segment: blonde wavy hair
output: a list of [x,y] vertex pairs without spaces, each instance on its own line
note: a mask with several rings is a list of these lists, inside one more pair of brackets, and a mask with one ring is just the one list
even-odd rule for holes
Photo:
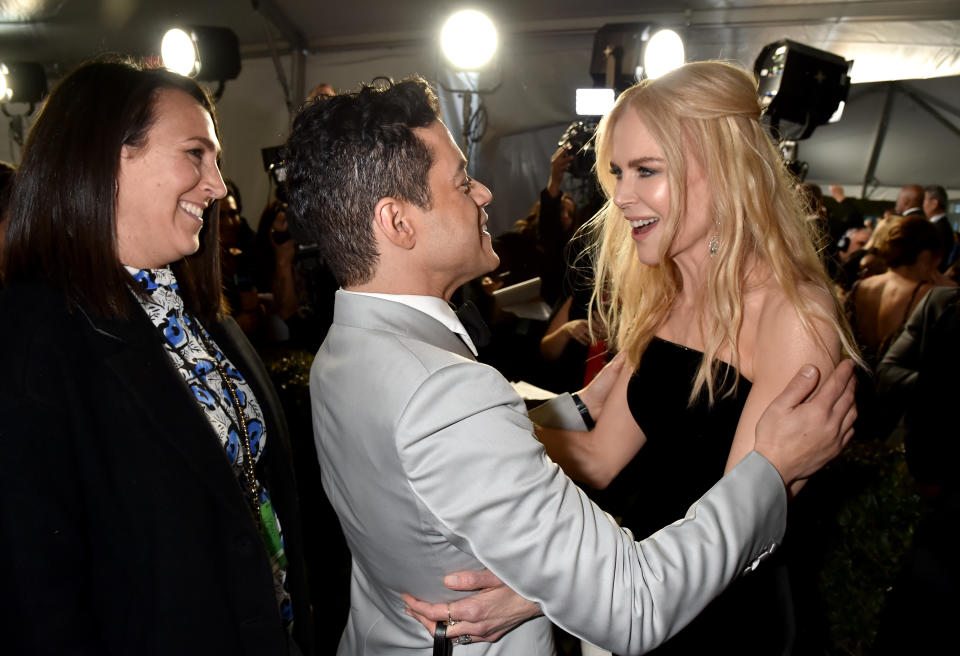
[[[810,322],[813,317],[833,327],[845,351],[860,360],[835,291],[813,246],[817,241],[792,178],[762,124],[756,80],[740,68],[721,62],[689,63],[655,80],[644,80],[622,94],[609,114],[601,121],[596,134],[596,174],[608,201],[584,228],[592,238],[591,254],[595,271],[593,300],[601,309],[611,347],[628,353],[629,362],[635,367],[652,338],[667,317],[683,286],[679,269],[668,254],[686,205],[687,156],[696,158],[708,181],[712,215],[718,224],[719,250],[710,262],[705,291],[706,304],[701,310],[705,327],[703,360],[693,382],[690,403],[706,388],[711,405],[717,393],[732,394],[739,380],[739,373],[731,380],[717,380],[719,365],[717,354],[727,346],[734,360],[730,363],[739,371],[738,337],[743,319],[743,293],[749,265],[758,262],[766,266],[797,310],[803,325],[825,350],[829,350]],[[663,153],[671,200],[670,216],[660,218],[664,236],[659,245],[659,265],[649,266],[639,262],[624,213],[612,202],[616,179],[610,168],[614,126],[627,111],[637,112]],[[800,289],[812,287],[833,299],[834,312],[829,316]]]

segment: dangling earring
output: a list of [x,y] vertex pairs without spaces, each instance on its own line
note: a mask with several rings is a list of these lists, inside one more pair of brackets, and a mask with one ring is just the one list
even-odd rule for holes
[[719,233],[720,224],[719,220],[715,220],[716,227],[716,231],[711,237],[708,244],[709,252],[711,258],[715,257],[718,251],[720,246],[720,242]]

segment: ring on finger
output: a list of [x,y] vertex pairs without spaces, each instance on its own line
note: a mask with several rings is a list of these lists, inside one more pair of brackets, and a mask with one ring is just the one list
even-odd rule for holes
[[472,636],[468,635],[462,635],[457,637],[452,640],[453,644],[459,645],[464,644],[469,644],[473,641]]
[[449,626],[451,626],[456,625],[457,621],[453,619],[451,613],[450,605],[448,602],[446,606],[447,608],[448,619],[445,623]]

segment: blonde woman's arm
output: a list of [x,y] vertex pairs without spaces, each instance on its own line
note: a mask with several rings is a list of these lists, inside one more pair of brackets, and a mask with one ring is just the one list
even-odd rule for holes
[[[597,489],[604,489],[627,464],[645,443],[646,438],[633,418],[627,403],[626,389],[634,370],[624,364],[593,430],[587,432],[561,430],[537,427],[537,437],[543,444],[551,458],[573,479],[587,484]],[[617,358],[625,357],[621,353]]]
[[[791,379],[804,363],[814,364],[821,372],[821,381],[826,380],[839,360],[841,350],[839,338],[831,324],[823,319],[811,318],[812,325],[820,339],[811,334],[803,325],[792,303],[778,290],[765,299],[760,309],[752,353],[741,355],[748,366],[740,373],[752,379],[752,386],[743,409],[725,469],[729,471],[754,448],[757,422],[765,409]],[[833,316],[835,312],[832,299],[822,292],[806,290],[806,299],[818,312],[826,316]],[[801,480],[792,485],[788,492],[792,498],[806,482]]]

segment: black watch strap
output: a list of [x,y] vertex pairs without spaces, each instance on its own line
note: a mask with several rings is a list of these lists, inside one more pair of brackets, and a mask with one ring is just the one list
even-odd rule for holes
[[571,393],[571,397],[576,405],[577,409],[583,420],[588,431],[589,430],[593,430],[595,423],[587,407],[580,397],[577,393]]

